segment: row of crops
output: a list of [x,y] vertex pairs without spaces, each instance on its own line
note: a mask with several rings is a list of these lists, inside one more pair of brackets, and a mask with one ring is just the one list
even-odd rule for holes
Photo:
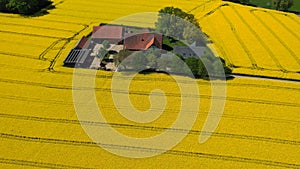
[[[226,59],[228,64],[234,68],[234,73],[252,74],[255,72],[260,75],[272,76],[273,71],[275,78],[277,73],[280,77],[289,76],[298,79],[298,74],[300,65],[299,58],[299,47],[300,43],[299,32],[299,18],[295,15],[270,10],[258,9],[237,5],[230,3],[222,4],[214,11],[200,20],[203,25],[203,29],[215,43],[215,47],[219,50],[220,55]],[[213,24],[217,21],[218,25]]]
[[[188,160],[197,164],[201,163],[210,166],[216,162],[226,163],[230,166],[236,165],[256,167],[262,166],[273,166],[290,167],[297,164],[298,155],[297,150],[300,141],[297,134],[299,125],[299,114],[300,104],[298,96],[300,90],[299,85],[292,83],[273,82],[256,80],[238,79],[227,83],[227,95],[226,102],[225,111],[218,129],[207,143],[201,145],[197,142],[200,131],[207,114],[211,100],[210,85],[207,81],[198,80],[201,102],[197,120],[192,130],[179,146],[173,149],[169,153],[152,159],[138,160],[141,166],[148,165],[151,161],[177,159],[176,165],[183,165],[178,158]],[[72,96],[72,75],[65,73],[54,73],[40,72],[33,70],[16,70],[11,67],[1,71],[1,78],[0,82],[3,87],[0,94],[1,98],[1,137],[3,149],[9,148],[11,153],[1,154],[7,159],[11,159],[63,164],[73,166],[97,167],[98,164],[105,165],[105,159],[117,159],[126,164],[131,161],[107,153],[92,142],[82,130],[74,112]],[[100,125],[104,127],[111,125],[120,132],[133,137],[147,137],[161,133],[175,121],[180,104],[180,92],[174,80],[166,75],[140,75],[135,78],[130,87],[130,97],[132,102],[138,109],[143,110],[149,108],[148,93],[158,88],[164,91],[168,99],[167,106],[164,110],[164,115],[154,122],[146,124],[137,124],[123,118],[115,108],[111,95],[111,72],[104,73],[102,72],[97,75],[95,92],[102,112],[110,124],[98,124],[94,122],[84,122],[93,125]],[[35,153],[39,154],[28,158],[27,154]],[[22,146],[22,152],[19,152],[18,146]],[[123,110],[128,107],[118,107]],[[14,72],[20,74],[12,74],[8,72]],[[146,149],[140,148],[139,152]],[[78,155],[84,152],[84,156]],[[121,93],[125,91],[114,91]],[[183,78],[181,83],[185,83]],[[121,150],[122,145],[118,145]],[[245,151],[240,152],[241,148]]]

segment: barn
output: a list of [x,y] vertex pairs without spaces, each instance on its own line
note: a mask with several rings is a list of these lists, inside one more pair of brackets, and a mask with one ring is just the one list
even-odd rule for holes
[[130,50],[133,51],[137,51],[146,50],[150,48],[151,47],[155,47],[161,49],[162,49],[162,34],[152,33],[144,33],[140,34],[136,34],[128,37],[124,39],[124,49]]
[[112,44],[121,44],[123,39],[123,27],[121,26],[109,25],[106,25],[102,26],[95,26],[93,27],[92,40],[97,43],[101,43],[105,40],[109,41]]

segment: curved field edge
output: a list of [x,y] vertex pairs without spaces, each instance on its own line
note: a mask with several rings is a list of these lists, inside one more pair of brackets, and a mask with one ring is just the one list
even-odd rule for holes
[[[203,30],[209,37],[213,41],[213,45],[218,55],[225,59],[228,65],[233,68],[233,73],[280,78],[283,78],[299,80],[300,69],[299,58],[300,51],[298,46],[300,45],[299,32],[299,24],[300,18],[294,14],[281,12],[276,11],[245,6],[224,2],[214,6],[211,11],[199,17],[199,21]],[[267,31],[263,33],[261,30]],[[277,27],[272,26],[277,24]],[[228,14],[224,15],[226,11]]]

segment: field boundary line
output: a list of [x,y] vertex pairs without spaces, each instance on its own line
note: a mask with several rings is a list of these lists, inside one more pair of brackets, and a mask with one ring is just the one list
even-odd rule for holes
[[5,164],[9,164],[21,166],[29,166],[34,167],[47,168],[64,169],[68,169],[72,168],[77,169],[91,169],[89,168],[82,167],[76,166],[66,165],[62,164],[50,163],[43,162],[31,161],[15,159],[1,158],[0,159],[0,163]]

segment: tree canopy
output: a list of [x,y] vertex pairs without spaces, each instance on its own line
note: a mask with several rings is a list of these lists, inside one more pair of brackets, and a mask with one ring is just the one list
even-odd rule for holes
[[102,59],[109,54],[108,53],[108,52],[105,48],[101,47],[98,51],[97,55],[95,55],[99,58],[103,58]]
[[25,15],[30,15],[35,13],[48,6],[52,4],[53,3],[49,0],[0,0],[0,11],[2,12],[17,13]]
[[294,3],[293,0],[272,0],[273,2],[273,8],[277,10],[285,10],[283,11],[287,10],[292,7]]
[[[127,59],[124,58],[124,60],[122,63],[118,61],[118,63],[116,66],[120,65],[123,67],[122,70],[132,70],[139,71],[147,70],[163,72],[199,78],[206,78],[210,76],[217,77],[223,77],[224,74],[230,74],[232,70],[225,66],[225,62],[221,58],[215,57],[213,53],[207,48],[204,53],[200,56],[191,56],[186,58],[175,55],[171,52],[163,53],[159,50],[154,50],[140,51],[132,54],[129,58],[126,56]],[[121,52],[125,53],[126,51]]]
[[165,7],[159,11],[158,18],[157,22],[155,23],[156,29],[158,32],[163,34],[163,35],[178,39],[179,40],[184,40],[188,43],[190,43],[197,42],[199,45],[205,38],[204,34],[201,32],[200,27],[198,22],[195,18],[193,14],[190,14],[185,12],[178,8],[172,7]]
[[105,40],[102,42],[102,44],[104,49],[109,49],[111,45],[110,45],[109,41]]
[[[258,6],[268,8],[284,11],[286,11],[294,5],[294,0],[262,0],[258,1],[244,0],[225,0],[223,1],[228,1],[238,3],[254,6]],[[261,4],[265,4],[264,3],[269,5],[263,5]],[[271,2],[272,2],[272,4],[268,4]]]

